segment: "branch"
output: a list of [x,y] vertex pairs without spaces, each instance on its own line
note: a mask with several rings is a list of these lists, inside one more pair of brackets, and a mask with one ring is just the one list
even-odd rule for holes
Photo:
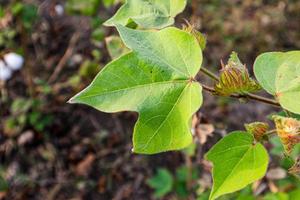
[[[254,100],[271,105],[273,106],[280,107],[280,105],[277,101],[260,96],[249,93],[247,94],[233,94],[228,97],[240,99],[243,98]],[[217,96],[216,91],[214,88],[207,86],[203,84],[201,84],[204,90],[205,90]],[[222,95],[217,95],[220,96]]]
[[272,129],[274,130],[271,130],[265,133],[265,135],[269,136],[273,134],[277,133],[277,129]]
[[219,81],[219,77],[209,70],[204,67],[201,67],[200,70],[202,72],[206,75],[212,79],[216,81]]

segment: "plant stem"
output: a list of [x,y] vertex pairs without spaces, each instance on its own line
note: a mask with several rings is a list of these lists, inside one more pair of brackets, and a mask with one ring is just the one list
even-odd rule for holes
[[278,130],[275,129],[271,130],[265,133],[265,135],[269,135],[268,136],[273,134],[277,132],[277,131]]
[[206,75],[210,77],[212,79],[216,81],[219,81],[219,77],[212,72],[206,68],[205,67],[201,67],[200,70],[202,72]]
[[281,107],[279,103],[275,100],[264,97],[257,95],[249,93],[244,95],[246,96],[246,97],[250,99],[262,102],[268,104],[273,105],[277,107]]
[[[273,106],[280,107],[280,105],[277,101],[260,96],[249,93],[247,94],[232,94],[228,97],[236,98],[238,99],[245,98],[249,99],[254,100],[268,104]],[[207,86],[203,84],[201,84],[204,90],[208,91],[209,92],[215,94],[213,95],[217,95],[217,94],[214,88]],[[219,94],[218,96],[220,96]]]

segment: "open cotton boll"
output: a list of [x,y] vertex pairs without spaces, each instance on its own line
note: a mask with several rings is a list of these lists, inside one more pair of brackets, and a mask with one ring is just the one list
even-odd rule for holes
[[58,13],[56,14],[60,16],[64,14],[64,7],[62,5],[58,4],[56,6],[55,4],[54,10],[55,8],[55,12]]
[[6,81],[11,78],[12,74],[12,70],[6,66],[4,62],[0,60],[0,81]]
[[4,60],[8,67],[13,70],[18,70],[22,68],[24,61],[23,57],[21,55],[14,53],[9,53],[5,55],[4,56]]

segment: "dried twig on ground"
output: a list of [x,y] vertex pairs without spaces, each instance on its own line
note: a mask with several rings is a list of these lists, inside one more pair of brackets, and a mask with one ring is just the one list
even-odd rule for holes
[[48,83],[50,83],[54,82],[57,78],[59,74],[62,70],[66,64],[68,60],[72,55],[74,53],[74,49],[76,44],[78,41],[80,37],[80,33],[76,32],[72,37],[70,40],[69,46],[68,47],[63,56],[60,60],[54,71],[51,75],[49,79],[48,78]]

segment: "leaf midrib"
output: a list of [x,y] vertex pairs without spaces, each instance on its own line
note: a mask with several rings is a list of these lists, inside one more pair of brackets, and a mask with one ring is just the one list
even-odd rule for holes
[[172,112],[177,105],[177,104],[181,98],[184,93],[186,89],[190,84],[187,84],[183,89],[179,96],[178,97],[176,101],[171,109],[168,114],[157,129],[153,134],[145,145],[145,146],[141,148],[141,152],[142,151],[147,148],[150,143],[157,134],[162,126],[166,121],[169,117]]
[[[189,81],[187,80],[170,80],[172,81],[167,81],[153,82],[145,84],[137,85],[132,87],[128,87],[115,90],[111,90],[107,92],[104,92],[99,94],[89,95],[81,97],[81,99],[83,99],[88,98],[101,96],[110,94],[119,92],[128,90],[132,90],[145,87],[153,87],[155,85],[164,84],[168,84],[173,83],[171,84],[182,83]],[[75,96],[78,96],[86,90],[81,91],[78,95]],[[89,86],[88,88],[85,90],[89,89]]]
[[[229,177],[230,177],[233,172],[239,165],[243,160],[249,151],[250,149],[251,151],[252,147],[253,146],[249,145],[249,149],[246,151],[245,152],[243,156],[240,160],[234,167],[228,175],[223,180],[222,184],[217,188],[211,196],[213,197],[217,192],[224,184]],[[210,199],[212,199],[211,197]]]

